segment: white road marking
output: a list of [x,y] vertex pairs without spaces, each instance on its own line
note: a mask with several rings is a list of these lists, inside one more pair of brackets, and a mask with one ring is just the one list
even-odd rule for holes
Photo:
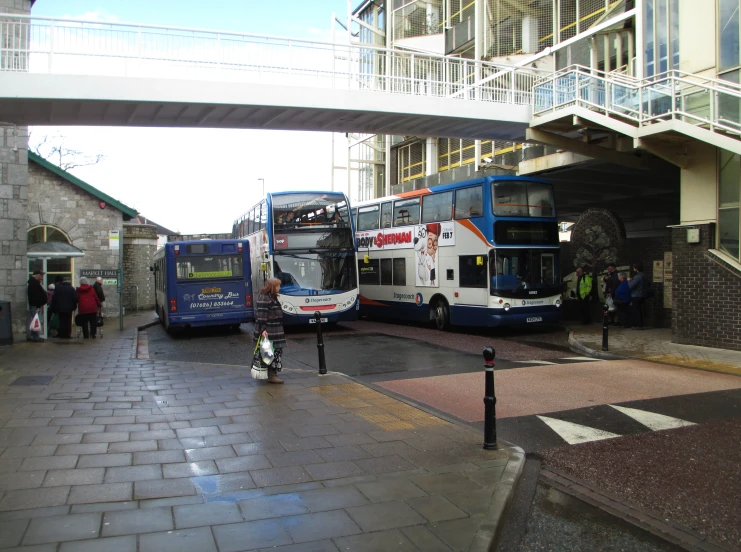
[[565,421],[543,416],[536,416],[545,423],[563,439],[570,444],[576,444],[613,438],[621,436],[619,435],[605,431]]
[[545,365],[552,365],[556,364],[555,362],[543,361],[534,360],[531,360],[527,361],[513,361],[513,362],[526,364]]
[[694,423],[676,418],[637,409],[612,405],[608,405],[613,408],[630,417],[652,430],[657,431],[695,425]]
[[602,359],[587,357],[582,357],[584,356],[580,357],[564,357],[560,360],[565,360],[584,361],[601,361]]

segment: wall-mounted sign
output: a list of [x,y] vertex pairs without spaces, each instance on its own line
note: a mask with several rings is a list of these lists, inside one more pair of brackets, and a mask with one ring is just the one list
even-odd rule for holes
[[672,252],[664,252],[664,291],[663,296],[664,304],[664,308],[672,308],[672,300],[673,292],[672,294],[673,274],[673,263]]
[[653,283],[664,283],[664,260],[653,260]]
[[118,250],[120,247],[120,230],[109,230],[109,248],[112,250]]
[[111,279],[117,279],[119,275],[119,269],[80,269],[80,277],[95,278],[99,277]]

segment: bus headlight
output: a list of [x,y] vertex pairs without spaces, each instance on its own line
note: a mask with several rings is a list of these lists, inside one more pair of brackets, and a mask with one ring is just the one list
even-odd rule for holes
[[562,306],[561,305],[561,300],[559,299],[558,298],[555,302],[555,306],[558,307]]
[[511,307],[512,306],[508,303],[504,303],[503,307],[505,311],[509,311]]

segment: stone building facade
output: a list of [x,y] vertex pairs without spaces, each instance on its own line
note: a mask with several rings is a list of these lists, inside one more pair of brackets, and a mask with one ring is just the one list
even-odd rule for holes
[[152,263],[152,258],[157,248],[158,240],[157,227],[149,224],[139,224],[125,223],[123,238],[123,271],[124,275],[123,298],[127,311],[153,309],[155,304],[155,298],[154,277],[149,268]]
[[[93,276],[98,272],[104,277],[105,313],[108,317],[118,316],[120,300],[117,272],[120,264],[120,251],[115,246],[116,239],[111,240],[110,231],[122,232],[126,221],[136,214],[136,210],[124,205],[31,152],[28,167],[28,204],[24,236],[32,238],[38,229],[46,228],[47,235],[55,230],[61,232],[71,244],[84,252],[84,257],[72,259],[69,265],[73,285],[79,285],[79,278],[84,274]],[[53,281],[54,271],[48,268],[48,283]],[[28,269],[24,269],[24,279],[28,280]],[[58,267],[63,273],[67,268]]]

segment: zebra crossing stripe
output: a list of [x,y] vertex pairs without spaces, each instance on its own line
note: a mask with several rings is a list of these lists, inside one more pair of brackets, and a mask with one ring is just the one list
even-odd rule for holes
[[545,423],[563,439],[570,444],[576,444],[607,439],[620,437],[620,435],[605,431],[557,419],[544,416],[536,416]]
[[695,425],[694,423],[676,418],[637,409],[612,405],[608,405],[613,408],[639,422],[653,431],[657,431]]

